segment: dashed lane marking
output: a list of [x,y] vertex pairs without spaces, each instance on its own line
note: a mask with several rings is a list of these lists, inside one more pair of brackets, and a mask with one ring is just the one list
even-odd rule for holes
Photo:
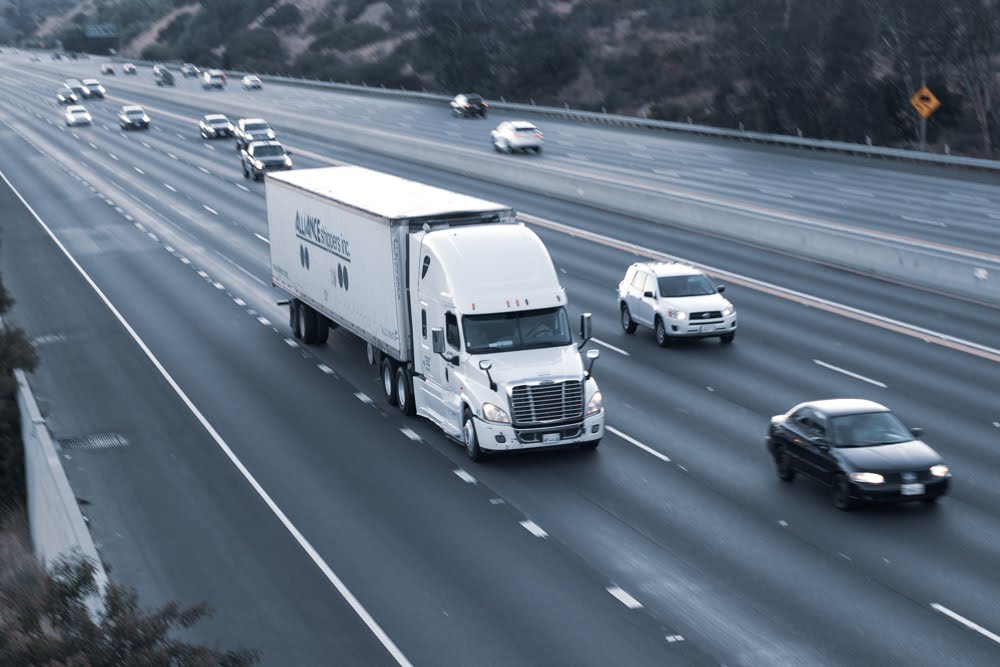
[[536,537],[546,539],[548,535],[541,527],[531,520],[525,520],[518,523]]
[[284,341],[289,347],[294,348],[299,348],[300,346],[298,342],[291,338],[284,338]]
[[165,187],[171,191],[176,193],[177,191],[174,187],[167,183],[163,183],[164,187]]
[[853,372],[830,364],[817,359],[813,359],[813,362],[818,365],[828,369],[879,387],[884,389],[888,387],[886,384],[881,382]]
[[258,233],[253,234],[259,239],[264,242],[270,245],[270,243],[269,239],[263,236]]
[[247,191],[245,192],[250,192],[249,188],[248,188],[240,183],[236,182],[235,181],[234,185],[242,190]]
[[421,436],[411,429],[407,427],[401,427],[400,430],[406,437],[413,441],[417,442],[421,442],[422,440]]
[[168,152],[167,154],[169,158],[176,160],[178,160],[178,158],[177,156],[173,154]]
[[214,282],[213,285],[216,289],[221,290],[225,290],[225,286],[219,282]]
[[322,373],[329,375],[333,375],[334,373],[333,369],[328,366],[324,364],[318,364],[317,367]]
[[477,480],[470,474],[466,471],[462,469],[456,469],[452,472],[457,476],[465,482],[471,484],[477,484]]
[[680,642],[684,641],[684,637],[681,635],[669,635],[665,637],[665,638],[668,643],[673,643]]
[[208,206],[204,204],[203,203],[203,208],[209,212],[215,215],[219,215],[217,211]]
[[257,321],[261,324],[265,326],[270,326],[271,322],[266,318],[262,316],[258,316],[260,317],[257,317]]
[[209,278],[209,274],[203,270],[199,270],[198,269],[197,274],[204,279],[208,279]]
[[373,400],[365,394],[361,392],[356,392],[355,395],[359,400],[367,405],[373,405]]
[[620,438],[644,451],[665,462],[671,462],[670,458],[615,428],[610,426],[606,426],[605,429]]
[[233,299],[233,300],[235,304],[241,307],[245,307],[247,305],[245,301],[238,297]]
[[211,172],[207,169],[199,165],[198,168],[200,170],[204,173],[207,174],[211,174]]
[[629,609],[638,609],[644,607],[641,603],[621,588],[617,586],[606,587],[607,592],[617,599]]
[[133,165],[133,169],[140,174],[142,174],[144,175],[145,173],[141,168],[134,166]]

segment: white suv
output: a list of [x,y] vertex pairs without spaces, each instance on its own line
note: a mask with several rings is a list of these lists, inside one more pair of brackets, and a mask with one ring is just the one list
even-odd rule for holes
[[619,286],[618,295],[621,326],[627,334],[634,333],[638,325],[648,326],[654,330],[658,344],[665,347],[678,338],[719,337],[722,343],[733,343],[737,326],[736,312],[732,304],[722,296],[725,286],[716,286],[712,280],[700,270],[683,264],[670,262],[660,263],[651,262],[632,264]]

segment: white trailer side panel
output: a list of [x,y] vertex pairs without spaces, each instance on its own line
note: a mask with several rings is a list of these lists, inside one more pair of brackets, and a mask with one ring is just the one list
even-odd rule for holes
[[269,176],[266,180],[266,199],[273,283],[360,337],[400,360],[408,360],[412,354],[406,333],[405,248],[400,247],[400,229],[390,221],[339,205],[334,201]]

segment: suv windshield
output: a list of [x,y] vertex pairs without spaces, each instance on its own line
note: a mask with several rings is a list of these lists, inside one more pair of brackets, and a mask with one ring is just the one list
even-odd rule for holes
[[214,126],[224,126],[229,124],[229,121],[225,118],[208,118],[208,124]]
[[658,286],[661,297],[683,297],[709,295],[716,292],[714,285],[707,276],[700,274],[658,277]]
[[894,414],[890,412],[874,412],[837,416],[831,418],[830,440],[833,445],[839,447],[859,447],[907,442],[913,439],[912,435]]
[[254,147],[253,154],[255,157],[268,156],[277,156],[284,155],[285,151],[282,146],[272,145],[263,145]]
[[125,112],[128,116],[136,116],[140,117],[145,115],[143,109],[130,109]]
[[548,309],[481,315],[467,315],[462,318],[466,351],[471,354],[478,354],[564,346],[572,343],[568,317],[563,306]]
[[251,123],[245,125],[245,131],[261,131],[269,129],[266,123],[260,122],[262,123]]

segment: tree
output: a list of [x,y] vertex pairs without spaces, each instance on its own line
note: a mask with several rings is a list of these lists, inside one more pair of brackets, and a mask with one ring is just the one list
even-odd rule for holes
[[959,85],[972,109],[981,137],[981,148],[987,157],[992,157],[994,150],[993,130],[996,123],[995,101],[999,99],[997,78],[996,53],[1000,43],[1000,2],[996,0],[955,0],[944,13],[948,30],[949,58],[958,78]]
[[[17,386],[13,371],[19,369],[29,372],[34,370],[39,362],[33,346],[23,330],[5,322],[0,329],[0,507],[25,504],[24,456],[19,413],[16,400]],[[5,315],[15,303],[0,279],[0,315]]]

